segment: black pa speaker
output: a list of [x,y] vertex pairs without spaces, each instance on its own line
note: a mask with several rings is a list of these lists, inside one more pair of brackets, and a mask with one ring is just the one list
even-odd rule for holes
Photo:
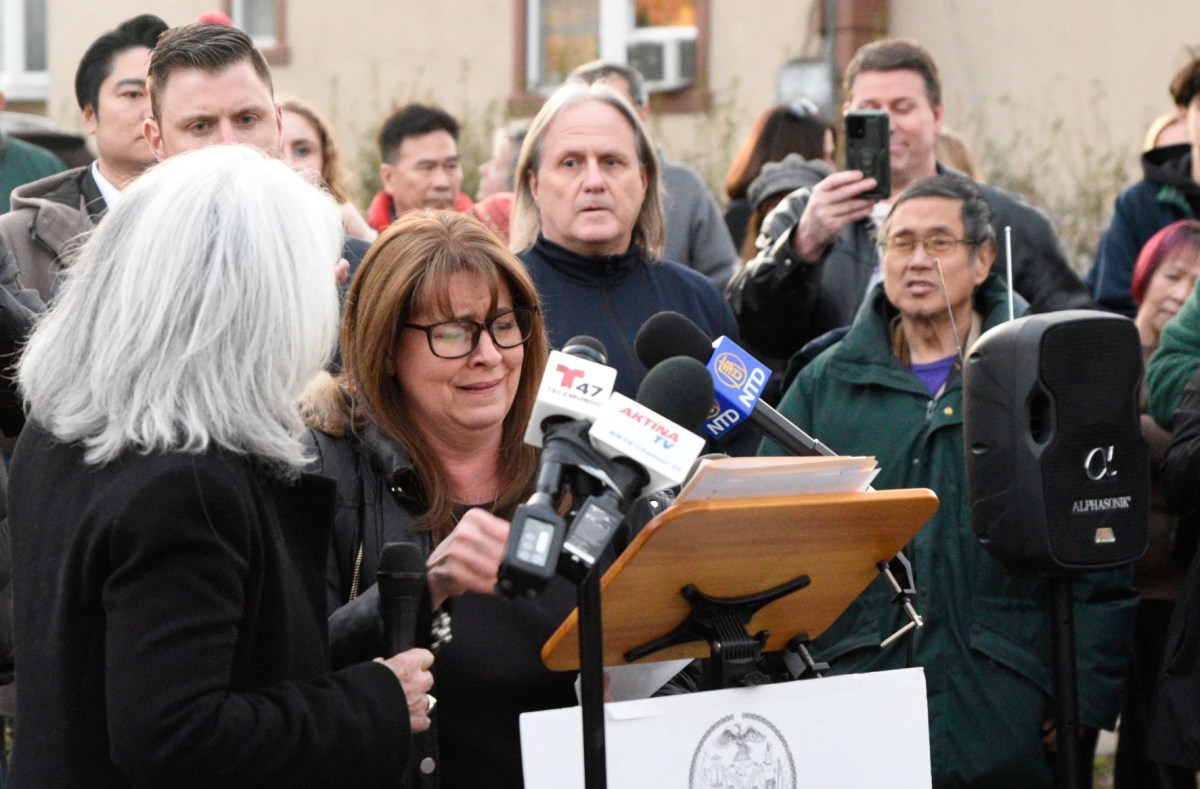
[[990,329],[972,347],[964,372],[964,436],[973,528],[983,545],[1010,570],[1048,574],[1119,567],[1133,562],[1145,552],[1148,536],[1150,462],[1137,407],[1142,375],[1142,356],[1138,331],[1129,319],[1101,312],[1074,310],[1023,317]]

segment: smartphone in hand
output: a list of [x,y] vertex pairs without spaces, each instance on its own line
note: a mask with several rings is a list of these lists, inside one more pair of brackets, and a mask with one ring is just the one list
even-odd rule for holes
[[889,115],[883,110],[856,110],[845,113],[846,143],[846,169],[862,171],[863,176],[876,179],[876,186],[869,191],[863,193],[859,196],[866,199],[886,199],[891,192],[890,146],[889,135]]

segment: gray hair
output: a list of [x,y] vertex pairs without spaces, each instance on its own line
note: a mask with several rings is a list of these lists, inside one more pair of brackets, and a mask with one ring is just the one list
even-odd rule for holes
[[577,66],[568,76],[568,80],[578,80],[590,85],[599,82],[605,82],[616,76],[628,85],[630,96],[637,110],[649,104],[649,96],[642,74],[631,65],[600,59]]
[[333,268],[343,239],[336,203],[282,163],[245,146],[221,145],[174,157],[138,178],[89,239],[67,276],[57,301],[35,331],[19,364],[18,382],[31,417],[61,441],[83,443],[87,463],[103,465],[130,451],[204,452],[211,445],[259,459],[291,476],[306,463],[296,402],[304,386],[328,361],[336,338],[338,308]]
[[637,114],[626,98],[613,88],[600,82],[590,86],[578,82],[567,82],[553,93],[533,120],[522,146],[514,176],[515,198],[510,228],[510,247],[520,253],[532,246],[541,230],[540,212],[533,198],[530,177],[539,169],[543,154],[546,134],[556,118],[569,108],[592,101],[604,103],[616,109],[629,124],[633,132],[639,164],[647,180],[646,194],[632,233],[632,242],[637,245],[648,260],[660,259],[665,241],[665,220],[663,204],[661,166],[654,147]]
[[892,205],[880,229],[879,238],[881,244],[887,239],[895,209],[903,203],[916,198],[937,197],[961,201],[961,216],[964,226],[964,240],[970,245],[970,262],[974,263],[975,253],[979,246],[990,241],[995,243],[995,232],[991,224],[991,210],[977,184],[961,175],[940,174],[928,177],[916,182],[902,193]]

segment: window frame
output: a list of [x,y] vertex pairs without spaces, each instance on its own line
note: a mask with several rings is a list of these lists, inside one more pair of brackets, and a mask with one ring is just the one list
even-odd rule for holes
[[[650,94],[650,105],[653,111],[667,114],[698,113],[711,111],[713,101],[709,86],[710,51],[712,31],[712,0],[695,0],[697,34],[695,49],[696,76],[693,83],[677,91]],[[514,55],[511,93],[508,103],[509,113],[513,115],[530,115],[536,113],[546,97],[530,87],[530,77],[538,56],[531,46],[534,24],[533,15],[546,0],[514,0],[513,49]],[[604,13],[603,4],[610,0],[594,0],[602,5],[599,17],[601,44],[600,58],[613,59],[612,31],[623,26],[612,12]],[[623,48],[615,52],[623,58]],[[609,46],[604,46],[607,31]]]
[[44,102],[49,98],[50,76],[48,69],[30,71],[27,67],[28,60],[25,46],[26,30],[25,0],[0,0],[0,18],[3,22],[3,60],[0,64],[0,88],[9,102]]
[[[281,66],[290,64],[290,49],[287,42],[287,0],[274,0],[274,39],[270,42],[264,43],[254,42],[259,48],[268,64],[272,66]],[[242,5],[245,0],[223,0],[224,11],[238,28],[244,30],[243,21]]]

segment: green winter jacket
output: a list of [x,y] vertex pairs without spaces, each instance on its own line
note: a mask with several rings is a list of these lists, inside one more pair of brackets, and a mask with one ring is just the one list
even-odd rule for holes
[[[892,593],[879,577],[814,644],[814,658],[831,663],[831,674],[845,674],[903,668],[911,661],[926,671],[933,786],[1050,787],[1054,771],[1040,741],[1041,723],[1052,715],[1051,587],[1046,580],[1010,575],[978,542],[972,530],[964,459],[961,376],[955,370],[939,396],[932,399],[921,381],[892,354],[887,326],[895,313],[878,285],[864,303],[846,336],[803,368],[784,396],[778,410],[842,455],[875,455],[882,471],[873,484],[877,489],[930,488],[939,496],[939,509],[904,550],[913,565],[918,593],[914,603],[926,622],[908,647],[906,637],[882,650],[878,644],[908,621],[891,602]],[[1136,600],[1129,569],[1085,575],[1074,584],[1080,721],[1090,726],[1112,728],[1118,711],[1120,686],[1127,666]],[[985,331],[1008,317],[1004,282],[991,274],[974,294]],[[767,440],[762,454],[781,454],[779,447]]]
[[1146,384],[1148,391],[1150,412],[1158,424],[1171,431],[1173,416],[1185,387],[1200,367],[1200,298],[1194,289],[1178,313],[1164,327],[1161,333],[1159,347],[1148,363],[1146,371]]

